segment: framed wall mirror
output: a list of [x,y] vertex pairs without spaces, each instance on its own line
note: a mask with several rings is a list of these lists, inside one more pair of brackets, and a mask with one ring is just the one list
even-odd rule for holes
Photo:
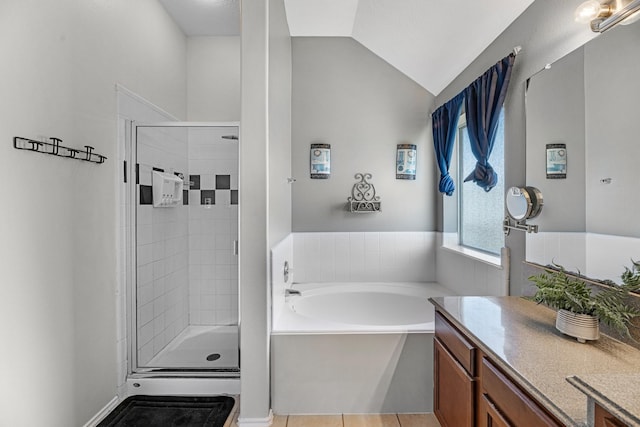
[[[637,109],[640,99],[640,23],[616,28],[599,36],[533,76],[527,81],[526,100],[526,182],[540,189],[545,198],[545,211],[533,222],[539,225],[540,233],[526,235],[526,260],[544,265],[555,263],[594,279],[619,282],[625,267],[631,267],[631,260],[640,260],[640,139]],[[562,179],[548,179],[546,149],[549,144],[566,144],[566,176]]]

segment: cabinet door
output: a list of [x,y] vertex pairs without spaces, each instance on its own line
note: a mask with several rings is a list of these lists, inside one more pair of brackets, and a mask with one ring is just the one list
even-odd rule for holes
[[468,375],[464,369],[453,357],[437,338],[434,341],[434,381],[435,385],[434,396],[434,412],[443,427],[473,427],[474,413],[474,388],[475,380]]
[[481,411],[482,425],[486,425],[486,427],[512,427],[497,409],[493,403],[487,398],[487,395],[483,394],[482,399]]

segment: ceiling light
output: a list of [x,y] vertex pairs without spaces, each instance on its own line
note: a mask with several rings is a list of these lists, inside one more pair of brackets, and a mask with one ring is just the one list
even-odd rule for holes
[[605,5],[601,4],[598,0],[589,0],[582,3],[576,10],[574,14],[575,20],[576,22],[585,23],[589,23],[593,20],[599,18],[605,18],[609,16],[613,13],[613,8],[609,5]]
[[593,32],[603,32],[613,27],[619,23],[630,24],[640,19],[640,0],[603,0],[602,2],[597,0],[588,0],[580,5],[576,10],[574,15],[576,22],[589,23]]

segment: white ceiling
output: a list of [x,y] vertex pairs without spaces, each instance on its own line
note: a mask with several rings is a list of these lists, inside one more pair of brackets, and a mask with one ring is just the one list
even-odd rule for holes
[[[288,0],[284,0],[291,36],[329,36],[352,37],[373,52],[436,96],[458,75],[535,0]],[[188,36],[201,36],[240,35],[240,9],[239,0],[159,0]]]
[[177,24],[187,36],[235,36],[240,35],[240,0],[158,0],[172,17]]

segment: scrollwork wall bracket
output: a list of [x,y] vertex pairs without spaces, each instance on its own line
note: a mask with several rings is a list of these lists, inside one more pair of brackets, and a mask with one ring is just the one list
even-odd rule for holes
[[350,212],[355,213],[365,213],[380,212],[381,208],[381,203],[380,198],[376,193],[375,186],[367,181],[373,177],[370,173],[355,173],[355,179],[360,180],[354,184],[351,191],[351,195],[348,199],[348,207]]

